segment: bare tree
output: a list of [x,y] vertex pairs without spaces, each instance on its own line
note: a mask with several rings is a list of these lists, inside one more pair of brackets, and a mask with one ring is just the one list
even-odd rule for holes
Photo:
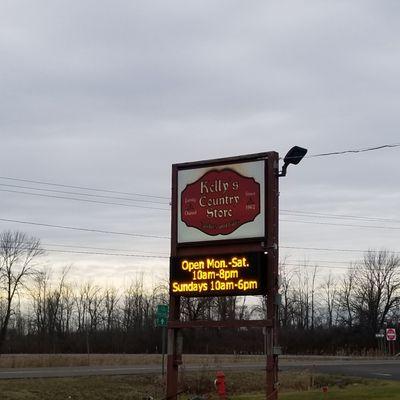
[[236,309],[238,298],[237,296],[220,296],[215,299],[215,310],[217,315],[217,319],[224,321],[227,320],[234,320],[235,318],[236,313]]
[[310,276],[307,268],[309,263],[305,262],[303,268],[299,266],[299,268],[294,275],[294,279],[296,279],[296,285],[293,289],[292,294],[293,298],[294,314],[294,323],[297,328],[304,329],[309,329],[310,325],[311,298],[310,283]]
[[13,312],[13,302],[16,295],[20,289],[24,286],[26,282],[35,272],[35,260],[45,253],[40,246],[40,241],[21,232],[6,231],[0,234],[0,287],[4,303],[4,313],[1,317],[0,324],[0,352],[6,337],[10,319]]
[[317,275],[317,270],[318,266],[316,265],[315,264],[312,276],[311,285],[311,330],[315,329],[314,328],[315,322],[315,283]]
[[215,301],[214,297],[182,297],[181,300],[182,314],[184,318],[190,320],[194,320],[207,319],[211,314],[212,307]]
[[365,253],[363,261],[355,266],[353,287],[352,306],[355,311],[359,324],[368,328],[373,333],[383,326],[387,316],[394,309],[400,305],[400,256],[385,250],[380,251],[369,251]]
[[105,327],[108,332],[117,327],[118,322],[118,308],[119,296],[116,287],[109,287],[105,289],[104,295],[105,319]]
[[339,289],[339,301],[338,299],[340,317],[341,323],[350,328],[353,328],[354,314],[352,304],[353,288],[355,277],[355,273],[351,264],[347,274],[342,280]]
[[335,281],[330,272],[328,276],[325,280],[322,285],[322,289],[324,294],[324,300],[326,308],[327,316],[327,327],[330,329],[333,325],[333,315],[337,299],[337,291]]

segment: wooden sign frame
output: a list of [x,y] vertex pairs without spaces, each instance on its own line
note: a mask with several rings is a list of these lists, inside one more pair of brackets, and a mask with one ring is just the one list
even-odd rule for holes
[[[278,205],[279,189],[278,185],[279,173],[279,155],[275,152],[265,152],[234,157],[177,164],[172,165],[172,191],[171,248],[171,258],[198,256],[209,256],[223,254],[261,252],[265,253],[267,318],[263,320],[200,321],[181,321],[180,302],[180,296],[170,293],[169,308],[168,336],[167,377],[167,399],[177,399],[178,393],[178,378],[179,366],[182,362],[182,347],[180,330],[184,328],[209,327],[232,328],[245,327],[262,327],[266,329],[267,352],[266,357],[266,394],[268,399],[277,399],[277,391],[278,353],[277,349],[278,307],[277,300],[278,288]],[[264,161],[265,194],[264,199],[264,235],[259,237],[225,240],[215,240],[186,243],[178,243],[178,171],[188,169],[208,167],[218,167],[247,162]]]

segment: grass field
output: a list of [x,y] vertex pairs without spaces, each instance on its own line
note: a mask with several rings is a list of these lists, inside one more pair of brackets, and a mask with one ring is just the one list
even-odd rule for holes
[[[108,400],[143,400],[151,397],[155,400],[161,400],[164,396],[164,383],[160,376],[154,375],[144,376],[121,376],[37,379],[5,380],[0,380],[0,400],[7,400]],[[305,399],[314,400],[323,400],[327,399],[338,400],[362,400],[375,399],[379,400],[400,399],[400,382],[368,380],[326,375],[317,375],[312,379],[308,372],[301,373],[280,373],[281,387],[279,398],[283,400]],[[243,373],[227,372],[226,379],[229,399],[236,400],[261,400],[265,398],[264,391],[264,374],[260,372],[251,372]],[[206,370],[191,374],[182,372],[180,385],[181,399],[192,399],[198,394],[210,400],[218,400],[213,385],[214,375]],[[329,391],[325,397],[320,388],[325,385],[329,385]],[[314,381],[314,389],[310,388],[311,381]]]

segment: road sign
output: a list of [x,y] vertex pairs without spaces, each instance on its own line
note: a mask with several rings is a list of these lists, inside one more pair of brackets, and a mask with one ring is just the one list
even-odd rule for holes
[[163,317],[157,317],[156,320],[156,326],[161,327],[166,327],[167,325],[167,318]]
[[382,333],[376,333],[375,336],[377,338],[383,338],[386,336]]
[[168,316],[169,309],[168,305],[159,305],[157,306],[156,321],[156,325],[161,327],[166,326],[167,326]]
[[396,341],[396,330],[393,328],[387,328],[386,331],[386,337],[387,341]]

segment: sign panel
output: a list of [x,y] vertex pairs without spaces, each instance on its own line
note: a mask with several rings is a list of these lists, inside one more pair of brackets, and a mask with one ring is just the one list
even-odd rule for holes
[[387,341],[396,341],[396,330],[393,328],[387,328],[386,331],[386,337]]
[[157,306],[156,321],[156,326],[163,327],[163,326],[167,326],[168,316],[169,309],[168,305],[159,305]]
[[178,238],[178,243],[202,242],[207,241],[253,238],[260,238],[265,236],[265,161],[253,161],[240,163],[189,169],[178,170]]
[[265,280],[266,274],[266,257],[264,252],[251,252],[249,253],[231,254],[191,257],[172,257],[170,264],[170,292],[172,295],[187,296],[212,296],[235,295],[257,295],[266,293],[266,284]]

